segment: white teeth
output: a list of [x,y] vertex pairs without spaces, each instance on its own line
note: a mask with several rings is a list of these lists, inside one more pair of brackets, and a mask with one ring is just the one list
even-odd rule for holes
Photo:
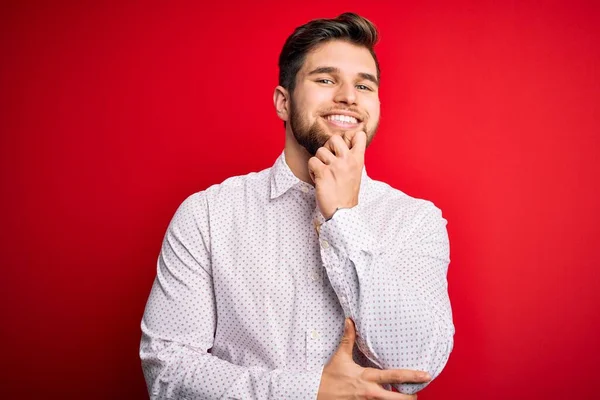
[[331,121],[335,121],[352,124],[356,124],[357,123],[357,119],[353,117],[349,116],[341,115],[331,115],[327,116],[327,119]]

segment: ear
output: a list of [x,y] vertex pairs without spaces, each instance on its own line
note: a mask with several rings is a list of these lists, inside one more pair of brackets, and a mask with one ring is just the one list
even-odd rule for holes
[[278,117],[284,121],[288,121],[290,104],[289,97],[289,92],[285,88],[281,86],[276,86],[273,97],[274,104]]

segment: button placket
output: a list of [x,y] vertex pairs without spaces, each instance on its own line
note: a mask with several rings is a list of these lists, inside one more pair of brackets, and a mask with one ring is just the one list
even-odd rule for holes
[[322,344],[321,333],[317,329],[313,328],[309,328],[306,332],[307,363],[307,369],[312,369],[318,367],[321,363]]
[[318,237],[320,234],[321,227],[322,223],[316,218],[314,219],[313,220],[313,225],[317,234]]
[[[315,261],[307,264],[304,274],[304,281],[307,287],[307,291],[310,295],[305,299],[307,303],[306,315],[304,328],[305,330],[306,368],[310,370],[322,366],[324,349],[323,338],[324,331],[323,329],[326,301],[323,289],[324,281],[320,242],[318,238],[318,229],[315,223],[317,220],[315,211],[316,205],[315,201],[312,196],[301,196],[305,198],[310,198],[313,209],[313,214],[307,220],[307,240]],[[308,187],[310,195],[310,188]]]

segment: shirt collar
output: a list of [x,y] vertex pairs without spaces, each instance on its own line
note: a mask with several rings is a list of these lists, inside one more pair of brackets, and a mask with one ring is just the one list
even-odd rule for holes
[[285,155],[283,151],[271,169],[270,178],[270,183],[271,199],[277,198],[286,192],[295,185],[299,183],[300,181],[293,173],[285,161]]
[[[275,162],[270,172],[270,198],[273,199],[282,195],[292,188],[301,184],[305,184],[293,174],[286,161],[284,152],[282,152]],[[361,182],[361,186],[359,198],[363,196],[370,179],[366,172],[366,167],[363,167]]]

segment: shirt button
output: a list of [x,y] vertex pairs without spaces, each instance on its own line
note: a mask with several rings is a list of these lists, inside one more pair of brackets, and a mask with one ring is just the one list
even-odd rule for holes
[[328,247],[329,249],[329,244],[326,240],[322,240],[321,244],[323,248],[327,249]]
[[318,235],[320,234],[321,223],[318,219],[314,219],[313,222],[313,224]]
[[311,275],[311,279],[316,282],[317,281],[319,280],[319,274],[317,273],[312,273]]
[[304,193],[308,193],[309,189],[308,187],[303,185],[302,187],[301,185],[301,189]]
[[310,335],[313,340],[314,340],[318,339],[318,335],[319,336],[317,331],[316,330],[312,330],[311,334]]

